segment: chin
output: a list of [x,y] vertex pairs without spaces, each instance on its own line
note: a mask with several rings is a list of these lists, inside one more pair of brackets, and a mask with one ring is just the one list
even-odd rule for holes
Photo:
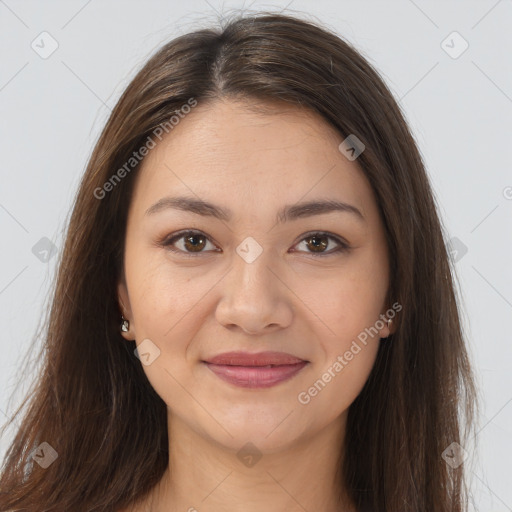
[[240,416],[229,418],[218,419],[221,424],[225,429],[221,428],[216,428],[212,424],[208,430],[207,435],[218,444],[230,450],[237,452],[250,442],[257,450],[267,454],[275,453],[287,448],[300,438],[296,423],[288,423],[288,419],[292,419],[293,413],[286,419],[286,414],[282,414],[277,418],[267,418],[267,420],[260,418],[258,422],[254,419],[248,419]]

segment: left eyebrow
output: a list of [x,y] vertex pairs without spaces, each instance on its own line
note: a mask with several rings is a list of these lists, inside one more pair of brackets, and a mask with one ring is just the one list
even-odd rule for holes
[[[338,211],[352,214],[361,221],[365,223],[365,218],[358,208],[350,204],[340,201],[332,199],[325,200],[314,200],[291,205],[284,206],[276,215],[276,222],[279,224],[284,222],[293,221],[300,218],[309,217]],[[145,215],[152,215],[163,210],[171,208],[189,212],[203,216],[210,216],[220,220],[229,222],[232,218],[233,214],[231,210],[197,198],[185,197],[164,197],[158,201],[146,210]]]

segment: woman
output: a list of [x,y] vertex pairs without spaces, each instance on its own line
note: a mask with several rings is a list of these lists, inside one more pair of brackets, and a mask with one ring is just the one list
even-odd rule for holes
[[466,509],[463,450],[472,423],[475,395],[442,228],[423,162],[397,103],[375,70],[351,45],[318,25],[285,15],[263,13],[233,20],[222,31],[202,30],[182,36],[163,46],[133,79],[114,109],[90,159],[77,196],[60,265],[46,339],[44,368],[0,476],[0,510],[55,511],[168,511],[275,510],[409,512],[460,512]]

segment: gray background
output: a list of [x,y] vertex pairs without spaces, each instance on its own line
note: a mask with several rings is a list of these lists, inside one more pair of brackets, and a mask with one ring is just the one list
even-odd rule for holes
[[[510,483],[512,447],[512,345],[508,322],[512,319],[512,174],[511,170],[512,94],[512,0],[451,1],[401,0],[383,2],[334,0],[257,2],[203,0],[173,1],[30,1],[0,0],[0,78],[1,154],[0,221],[2,245],[0,256],[0,349],[0,417],[3,423],[29,385],[25,382],[11,401],[23,357],[47,306],[47,295],[58,259],[45,237],[59,250],[75,190],[97,136],[117,98],[146,58],[162,43],[182,33],[215,24],[219,17],[242,7],[251,11],[263,9],[307,14],[351,41],[381,73],[403,108],[425,160],[434,187],[444,225],[452,241],[466,328],[483,401],[482,414],[474,447],[467,446],[473,462],[469,469],[473,491],[472,510],[499,512],[512,510],[512,487]],[[470,46],[461,54],[463,40],[451,35],[455,30]],[[10,438],[9,432],[0,442],[2,456]],[[40,55],[51,50],[51,44],[59,44],[53,55]]]

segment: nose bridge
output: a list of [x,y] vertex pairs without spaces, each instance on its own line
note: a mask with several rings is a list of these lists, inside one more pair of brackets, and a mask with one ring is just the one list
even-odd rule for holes
[[275,254],[271,249],[265,249],[260,245],[256,246],[254,239],[250,240],[245,239],[237,248],[237,254],[234,254],[232,266],[224,286],[222,297],[217,309],[217,320],[225,325],[235,324],[245,330],[254,333],[269,326],[273,327],[286,325],[291,319],[291,311],[285,291],[286,289],[275,275],[278,270],[274,260]]
[[249,237],[249,239],[244,240],[236,249],[237,254],[233,256],[233,266],[230,273],[236,291],[242,294],[251,294],[254,298],[262,293],[265,295],[273,295],[275,291],[272,280],[276,278],[270,269],[276,266],[272,260],[276,255],[268,248],[264,249],[259,243]]

